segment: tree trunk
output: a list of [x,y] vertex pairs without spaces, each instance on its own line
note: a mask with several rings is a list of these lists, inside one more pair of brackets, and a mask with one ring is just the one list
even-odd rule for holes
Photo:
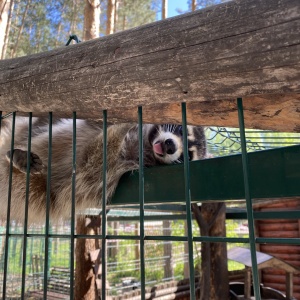
[[57,31],[57,37],[55,43],[55,48],[57,48],[58,47],[60,42],[59,43],[59,39],[62,27],[62,20],[64,19],[65,15],[65,5],[66,7],[65,2],[61,10],[61,15],[62,17],[58,24]]
[[84,33],[83,40],[85,41],[100,37],[99,36],[100,22],[100,0],[86,0],[85,2],[84,17]]
[[[229,294],[228,267],[227,269],[227,249],[225,243],[219,243],[203,242],[201,246],[201,284],[200,291],[201,293],[200,300],[214,299],[215,300],[225,300]],[[226,236],[225,222],[226,214],[226,207],[224,203],[203,203],[201,207],[201,214],[197,205],[193,203],[192,207],[195,217],[200,228],[201,236],[219,236],[223,237]]]
[[114,33],[117,32],[117,26],[118,18],[118,14],[119,0],[115,0],[115,7],[114,11],[115,9],[114,20]]
[[[126,28],[126,22],[127,24],[126,19],[126,13],[124,13],[123,16],[122,26],[123,32]],[[123,0],[123,8],[125,12],[126,3],[126,0]]]
[[[97,249],[101,248],[99,241],[92,239],[78,239],[76,245],[76,267],[75,286],[75,300],[91,300],[98,299],[96,284],[96,280],[91,259],[89,254]],[[85,41],[99,37],[100,17],[100,0],[86,0],[86,3],[84,11],[84,35],[83,40]],[[90,234],[92,235],[97,233],[97,227],[92,225],[86,226],[84,220],[78,217],[77,224],[77,234]]]
[[[75,257],[76,261],[75,278],[75,289],[74,293],[75,297],[75,300],[94,300],[98,298],[94,273],[93,264],[90,258],[90,252],[100,248],[99,240],[94,239],[85,239],[81,238],[76,241]],[[86,226],[86,220],[81,217],[77,218],[76,230],[77,234],[89,235],[93,235],[97,233],[97,227],[90,227]]]
[[166,19],[167,17],[168,4],[168,0],[162,0],[162,19]]
[[70,30],[69,34],[71,35],[76,33],[76,28],[78,12],[78,4],[76,0],[74,2],[73,0],[72,13],[71,22],[70,26]]
[[9,11],[9,2],[6,0],[0,0],[0,53],[2,58],[2,51],[4,44],[6,28],[7,28]]
[[192,0],[192,8],[191,6],[193,12],[194,11],[196,10],[196,0]]
[[107,7],[107,14],[106,31],[106,35],[112,34],[114,32],[115,22],[115,13],[116,15],[115,6],[116,5],[115,0],[108,0]]
[[[14,0],[9,1],[5,1],[6,5],[2,7],[1,1],[4,2],[4,0],[0,0],[0,8],[1,12],[0,23],[0,55],[1,59],[5,58],[8,41],[9,33],[11,22],[12,14],[14,6]],[[8,15],[7,12],[7,7],[8,9]],[[3,39],[3,35],[4,33],[4,37]],[[5,25],[6,22],[6,27]]]
[[11,55],[12,58],[15,57],[17,49],[18,49],[18,45],[23,31],[25,23],[25,21],[27,14],[31,1],[32,0],[28,0],[26,4],[26,5],[22,18],[21,27],[20,25],[19,31],[17,36],[16,41],[12,50]]

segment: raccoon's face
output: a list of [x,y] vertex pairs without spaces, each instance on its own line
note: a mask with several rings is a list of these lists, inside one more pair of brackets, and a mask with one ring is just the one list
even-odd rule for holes
[[[182,163],[184,158],[183,151],[183,139],[182,126],[178,125],[168,124],[162,125],[154,125],[149,134],[149,141],[152,147],[153,152],[155,157],[159,162],[163,164]],[[205,157],[206,153],[206,144],[204,131],[202,127],[187,126],[188,134],[188,152],[189,160],[195,160],[200,159]]]

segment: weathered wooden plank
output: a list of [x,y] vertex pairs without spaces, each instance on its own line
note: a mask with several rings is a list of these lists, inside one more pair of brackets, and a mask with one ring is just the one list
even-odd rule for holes
[[[271,96],[249,98],[251,108],[248,127],[274,129],[285,131],[299,131],[299,94],[290,98],[289,93],[300,94],[300,8],[298,0],[235,0],[224,4],[150,24],[137,28],[79,44],[47,52],[10,60],[0,61],[0,109],[4,111],[17,110],[23,112],[32,111],[37,114],[48,111],[67,117],[76,110],[79,117],[98,118],[102,109],[108,109],[110,115],[118,120],[132,121],[136,105],[146,105],[155,104],[159,111],[159,118],[156,110],[152,107],[147,108],[147,121],[158,118],[154,122],[170,122],[179,120],[176,103],[184,101],[190,103],[190,123],[210,125],[236,126],[236,117],[232,122],[232,115],[236,111],[225,110],[226,104],[233,108],[234,101],[229,104],[228,100],[255,95],[277,94],[275,101]],[[283,96],[282,104],[279,95]],[[258,121],[262,117],[262,124]],[[161,107],[157,104],[167,105]]]
[[[287,95],[277,95],[249,96],[244,98],[243,101],[245,124],[247,128],[263,129],[276,130],[274,131],[300,132],[300,94],[291,94]],[[236,101],[226,100],[218,100],[220,101],[187,102],[187,120],[189,124],[195,125],[218,126],[239,127]],[[167,119],[171,123],[181,123],[182,116],[180,103],[165,103],[167,104],[149,105],[144,106],[143,111],[144,123],[165,123]],[[136,123],[137,117],[137,109],[127,108],[115,108],[107,114],[111,122],[126,122],[129,120]]]

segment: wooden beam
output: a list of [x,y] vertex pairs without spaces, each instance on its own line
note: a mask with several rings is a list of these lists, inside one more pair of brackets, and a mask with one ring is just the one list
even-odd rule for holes
[[147,107],[147,121],[164,122],[179,121],[177,103],[184,101],[189,102],[190,116],[190,123],[228,126],[237,125],[234,106],[236,97],[246,97],[249,101],[248,127],[272,129],[284,131],[299,131],[299,95],[289,95],[300,93],[300,17],[299,0],[236,0],[101,38],[47,52],[14,59],[0,61],[0,110],[7,111],[33,112],[37,115],[51,110],[61,117],[69,117],[72,111],[77,111],[78,117],[99,118],[102,109],[108,109],[110,116],[118,121],[131,121],[138,105],[154,105],[160,113],[151,106]]
[[[270,95],[252,96],[248,96],[243,99],[243,103],[245,123],[247,128],[271,130],[286,132],[300,132],[300,94],[274,95]],[[187,122],[192,125],[217,126],[239,127],[236,100],[219,100],[217,101],[208,101],[200,102],[192,101],[187,103]],[[164,123],[168,122],[180,125],[182,116],[180,103],[166,103],[164,104],[145,105],[143,109],[143,119],[145,123]],[[107,114],[111,123],[121,122],[137,122],[137,108],[115,108]]]

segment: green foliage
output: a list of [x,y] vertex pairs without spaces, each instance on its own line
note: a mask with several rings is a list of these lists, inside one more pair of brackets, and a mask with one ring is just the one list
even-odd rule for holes
[[[6,58],[17,57],[50,50],[59,47],[63,47],[66,43],[70,34],[76,34],[81,40],[83,35],[84,10],[85,2],[77,0],[61,0],[57,1],[41,0],[15,0],[15,6],[12,15],[12,21],[9,34],[9,41],[6,54]],[[119,3],[116,31],[120,31],[126,29],[138,26],[155,21],[160,2],[159,0],[124,0]],[[105,32],[106,24],[106,1],[101,1],[101,26],[100,31],[102,36]]]
[[[214,127],[206,127],[206,135],[208,146],[209,152],[215,156],[224,156],[224,155],[241,153],[241,145],[239,129],[234,128]],[[247,152],[272,149],[272,148],[289,146],[299,144],[300,138],[299,134],[293,133],[286,133],[267,131],[250,129],[246,130],[246,134],[247,148]]]
[[119,8],[118,13],[117,31],[123,30],[143,25],[152,22],[156,20],[157,9],[158,5],[157,6],[158,1],[148,0],[138,0],[140,1],[132,0],[125,0],[127,1],[122,1]]
[[[201,9],[207,7],[218,4],[229,1],[230,0],[198,0],[196,6],[197,9]],[[188,3],[189,7],[191,7],[191,2],[193,1],[189,0]]]
[[[12,16],[12,24],[9,35],[9,43],[6,55],[6,58],[27,55],[44,51],[47,51],[65,45],[70,34],[77,34],[81,37],[83,30],[83,9],[84,7],[79,0],[63,0],[59,1],[37,0],[16,0],[15,7]],[[15,48],[16,54],[13,54]]]

